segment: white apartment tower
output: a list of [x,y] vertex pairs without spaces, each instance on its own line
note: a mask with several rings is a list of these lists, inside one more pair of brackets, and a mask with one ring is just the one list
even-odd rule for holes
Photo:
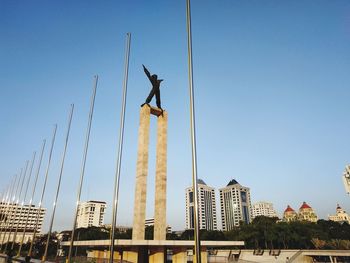
[[85,228],[93,226],[99,227],[103,225],[104,223],[104,217],[106,206],[106,202],[100,201],[89,201],[85,202],[81,202],[78,207],[77,226],[77,228]]
[[[198,178],[198,197],[199,225],[200,229],[213,230],[217,230],[216,204],[215,199],[215,189],[206,185],[204,181]],[[194,205],[193,188],[189,186],[186,190],[186,229],[194,229]]]
[[252,219],[253,219],[258,216],[274,217],[278,217],[277,213],[276,212],[273,207],[273,204],[269,202],[268,202],[260,201],[262,202],[258,202],[252,205]]
[[248,224],[251,220],[251,208],[250,189],[239,184],[236,180],[232,179],[225,188],[219,189],[220,195],[221,214],[222,222],[222,228],[224,231],[228,231],[239,225],[240,220]]

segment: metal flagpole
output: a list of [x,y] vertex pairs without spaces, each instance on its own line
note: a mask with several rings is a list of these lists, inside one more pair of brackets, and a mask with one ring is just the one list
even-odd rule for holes
[[53,134],[50,151],[49,154],[47,167],[46,169],[44,182],[43,186],[40,200],[38,206],[38,210],[35,225],[33,231],[33,235],[28,253],[27,255],[31,257],[32,253],[33,246],[36,236],[38,226],[40,217],[42,204],[45,192],[48,175],[51,161],[52,155],[55,139],[57,128],[57,124],[55,124],[54,127]]
[[121,164],[123,144],[124,125],[125,115],[126,101],[127,89],[128,73],[129,61],[130,49],[131,33],[127,33],[126,45],[125,58],[124,79],[123,84],[123,91],[122,104],[120,124],[119,141],[116,172],[115,177],[114,195],[113,200],[113,209],[112,228],[112,232],[110,236],[111,241],[110,244],[110,256],[109,263],[113,263],[114,253],[114,238],[116,225],[116,221],[118,204],[119,186],[120,176]]
[[194,94],[193,81],[193,76],[192,53],[192,44],[191,21],[191,17],[190,0],[187,0],[187,32],[188,58],[189,80],[190,102],[191,137],[192,149],[192,177],[193,185],[194,207],[194,224],[195,254],[197,263],[201,263],[200,246],[199,228],[198,221],[198,198],[197,165],[196,143],[195,122]]
[[71,124],[74,108],[74,104],[71,104],[71,109],[69,114],[67,131],[65,140],[65,144],[61,162],[61,165],[59,177],[58,184],[57,186],[55,199],[53,205],[53,210],[51,218],[49,230],[46,243],[44,255],[42,261],[46,261],[49,243],[50,238],[52,230],[55,214],[58,197],[59,194],[64,165],[66,153],[68,142]]
[[43,143],[40,156],[39,163],[37,168],[35,180],[34,181],[32,194],[31,198],[29,202],[29,207],[26,216],[24,227],[20,244],[17,256],[21,256],[20,255],[24,240],[27,226],[31,209],[34,196],[36,188],[38,177],[39,174],[42,161],[44,150],[46,144],[46,140],[43,140]]
[[8,193],[10,189],[11,183],[13,182],[10,182],[10,185],[6,188],[5,188],[2,198],[0,209],[0,235],[2,232],[2,222],[5,216],[4,213],[6,200],[7,200]]
[[[10,208],[11,198],[13,194],[18,180],[20,179],[16,173],[15,178],[13,184],[12,184],[6,204],[6,209],[4,213],[4,220],[2,225],[3,229],[3,233],[2,238],[0,250],[2,251],[4,242],[4,239],[6,234],[7,228],[7,224],[9,220],[10,220],[9,215]],[[22,174],[22,170],[21,168],[21,172]]]
[[7,208],[7,203],[9,199],[10,192],[15,181],[17,175],[15,175],[15,176],[11,182],[10,183],[7,189],[6,193],[3,198],[1,205],[1,210],[0,227],[0,233],[4,232],[3,231],[3,222],[5,221],[6,217],[5,213]]
[[[2,209],[3,216],[1,222],[1,229],[2,237],[4,237],[6,230],[5,225],[8,218],[7,216],[9,204],[13,190],[16,184],[17,178],[17,173],[14,177],[13,181],[11,184],[6,197],[5,202],[3,205],[3,211]],[[0,250],[2,250],[2,245],[3,243],[1,241],[1,246]]]
[[21,222],[22,213],[24,209],[24,204],[26,200],[28,190],[30,181],[31,180],[32,172],[36,156],[36,152],[34,152],[30,168],[29,173],[27,180],[26,187],[24,195],[23,200],[19,208],[20,209],[19,213],[19,217],[18,220],[14,234],[13,240],[12,242],[11,249],[13,249],[16,241],[16,237],[18,232],[19,224],[20,226]]
[[75,210],[75,214],[73,219],[73,223],[71,237],[70,248],[69,246],[68,262],[71,262],[72,255],[72,251],[74,240],[74,236],[76,228],[76,223],[78,212],[78,208],[80,201],[81,194],[84,177],[86,161],[89,143],[89,142],[92,120],[94,109],[94,105],[95,99],[98,80],[98,75],[94,75],[94,81],[93,90],[90,103],[90,109],[88,121],[88,125],[86,135],[85,145],[84,149],[82,166],[81,168],[80,181],[78,186],[77,197],[76,205]]
[[[25,172],[24,172],[21,184],[19,193],[16,201],[14,210],[12,214],[13,214],[13,219],[10,226],[8,240],[7,238],[7,243],[5,247],[5,251],[6,250],[8,245],[10,242],[11,233],[15,223],[17,216],[19,208],[19,202],[22,194],[22,190],[24,185],[25,179],[27,174],[29,161],[27,161],[26,164]],[[18,219],[19,221],[19,218]]]
[[[10,217],[9,219],[12,220],[8,222],[8,230],[9,234],[6,242],[4,250],[6,251],[7,249],[11,233],[13,224],[15,220],[15,214],[17,210],[18,201],[15,201],[17,197],[18,200],[20,195],[21,195],[20,192],[22,189],[21,185],[23,186],[24,179],[26,175],[26,173],[28,166],[29,161],[27,159],[26,163],[25,172],[24,170],[23,176],[21,176],[19,181],[18,182],[18,183],[15,194],[13,198],[12,207],[10,214],[9,213]],[[21,175],[22,175],[22,169],[21,171]],[[18,190],[21,189],[20,191]]]

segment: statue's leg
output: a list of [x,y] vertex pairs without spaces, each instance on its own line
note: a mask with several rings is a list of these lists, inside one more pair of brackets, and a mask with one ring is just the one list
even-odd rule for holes
[[145,102],[147,104],[149,104],[151,101],[155,93],[154,89],[152,87],[152,89],[149,94]]
[[155,90],[156,100],[156,104],[159,109],[161,109],[161,103],[160,96],[160,92],[159,88],[156,92]]
[[143,107],[146,103],[148,106],[151,101],[154,95],[154,89],[152,89],[149,94],[147,98],[146,99],[145,103],[144,103],[140,106]]

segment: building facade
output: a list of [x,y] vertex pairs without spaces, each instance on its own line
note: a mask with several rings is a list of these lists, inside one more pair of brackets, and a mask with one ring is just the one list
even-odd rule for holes
[[[155,219],[153,218],[148,218],[146,219],[145,220],[145,227],[155,226],[154,225]],[[169,225],[167,225],[166,230],[167,235],[168,233],[172,233],[172,227]]]
[[77,228],[85,228],[93,226],[100,227],[104,224],[104,216],[106,208],[106,202],[100,201],[88,201],[86,202],[81,202],[78,207],[77,226]]
[[318,218],[314,210],[305,202],[303,202],[303,203],[299,209],[298,218],[299,221],[306,221],[313,222],[317,222]]
[[343,181],[345,189],[345,190],[349,195],[350,193],[350,165],[347,165],[345,168],[345,170],[343,174]]
[[329,220],[341,223],[347,222],[346,223],[350,224],[350,217],[346,212],[346,211],[341,208],[339,204],[337,204],[336,210],[336,214],[334,215],[329,215],[328,218]]
[[220,193],[221,219],[222,217],[222,229],[225,231],[229,231],[235,227],[239,226],[241,220],[246,223],[251,223],[251,206],[250,189],[241,185],[234,179],[228,183],[226,187],[219,189]]
[[283,214],[283,221],[288,222],[297,221],[298,219],[298,215],[296,211],[288,205]]
[[[198,195],[199,225],[200,229],[213,230],[217,230],[216,202],[215,201],[215,189],[206,185],[204,181],[198,178]],[[186,229],[194,229],[194,203],[193,188],[189,186],[186,190]]]
[[1,216],[1,223],[2,231],[0,235],[0,243],[3,239],[4,232],[5,234],[5,241],[8,236],[11,228],[11,233],[10,240],[13,240],[14,234],[17,228],[16,242],[21,242],[24,230],[24,228],[26,233],[24,238],[24,242],[28,241],[32,238],[34,230],[36,229],[37,233],[40,233],[42,229],[42,226],[46,211],[46,208],[40,208],[35,206],[12,204],[0,203],[0,213],[5,216]]
[[317,215],[313,209],[305,202],[303,202],[300,208],[298,213],[288,205],[285,211],[284,210],[283,221],[287,222],[296,221],[302,221],[317,222],[318,219]]
[[269,202],[268,202],[260,201],[262,202],[258,202],[252,205],[252,219],[253,219],[258,216],[274,217],[278,217],[277,213],[276,212],[273,207],[273,204]]

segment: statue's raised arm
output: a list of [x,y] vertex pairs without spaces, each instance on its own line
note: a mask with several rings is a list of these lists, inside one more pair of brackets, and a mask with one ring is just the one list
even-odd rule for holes
[[145,73],[150,80],[151,82],[151,77],[150,73],[147,68],[143,65],[142,65]]

